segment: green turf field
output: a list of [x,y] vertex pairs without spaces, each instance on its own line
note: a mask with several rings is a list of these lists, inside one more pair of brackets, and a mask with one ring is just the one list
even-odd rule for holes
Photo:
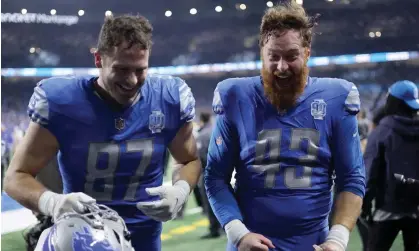
[[[201,240],[199,237],[207,233],[207,229],[208,221],[199,213],[197,214],[189,215],[185,216],[183,220],[177,220],[166,223],[164,226],[162,237],[162,250],[179,251],[212,251],[225,250],[226,239],[225,236],[221,238],[213,240]],[[22,231],[8,234],[2,236],[1,251],[18,251],[25,250],[22,235]],[[350,251],[362,251],[360,239],[356,229],[352,234],[348,249]],[[399,237],[394,244],[391,251],[399,251],[403,250],[402,241],[400,237]],[[192,197],[188,203],[188,208],[195,208],[195,203]]]

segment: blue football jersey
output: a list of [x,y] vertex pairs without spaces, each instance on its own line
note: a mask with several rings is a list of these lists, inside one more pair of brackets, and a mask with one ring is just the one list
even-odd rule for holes
[[129,226],[148,225],[160,226],[157,222],[144,215],[136,206],[136,202],[154,200],[144,190],[148,187],[154,187],[162,185],[163,179],[163,169],[167,147],[182,126],[194,118],[195,108],[195,101],[190,89],[184,81],[177,77],[149,75],[141,89],[137,99],[132,105],[122,110],[116,110],[98,95],[94,88],[94,83],[97,78],[87,77],[62,77],[43,80],[36,86],[28,107],[30,119],[46,128],[57,138],[59,145],[58,159],[60,172],[63,179],[64,193],[77,192],[83,192],[95,198],[99,203],[104,204],[116,210]]
[[[214,94],[213,109],[217,116],[216,124],[213,131],[205,174],[205,183],[210,202],[218,218],[223,226],[233,219],[241,219],[251,231],[274,237],[302,235],[323,229],[328,225],[327,219],[331,206],[331,189],[333,182],[331,176],[335,170],[337,176],[336,181],[338,191],[348,191],[363,197],[365,187],[364,166],[357,129],[356,115],[360,108],[359,93],[354,84],[341,79],[319,78],[309,78],[303,94],[299,97],[295,106],[284,113],[278,112],[265,97],[261,77],[228,79],[218,84]],[[236,171],[234,196],[227,191],[233,167]]]

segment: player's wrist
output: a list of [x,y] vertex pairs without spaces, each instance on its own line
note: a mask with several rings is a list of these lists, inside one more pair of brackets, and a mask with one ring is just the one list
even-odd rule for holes
[[45,215],[52,216],[54,212],[54,208],[61,195],[50,191],[48,190],[46,190],[46,191],[42,193],[38,201],[38,208],[41,213]]
[[228,240],[232,243],[237,247],[242,238],[247,234],[251,232],[247,229],[247,228],[243,223],[243,222],[237,219],[235,219],[226,224],[224,228],[227,236]]
[[327,237],[326,236],[326,241],[333,242],[339,245],[344,249],[342,250],[346,250],[349,241],[350,231],[347,227],[346,227],[340,224],[337,224],[332,226]]

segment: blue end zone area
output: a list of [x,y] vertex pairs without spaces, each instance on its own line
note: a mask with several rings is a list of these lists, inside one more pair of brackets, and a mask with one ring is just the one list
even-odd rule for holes
[[6,193],[2,192],[1,201],[1,210],[2,214],[4,212],[11,211],[24,208],[23,207],[22,205],[21,205],[9,196]]

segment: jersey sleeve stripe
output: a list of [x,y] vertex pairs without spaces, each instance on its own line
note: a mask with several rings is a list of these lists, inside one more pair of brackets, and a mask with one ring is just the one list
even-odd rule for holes
[[30,118],[33,122],[38,123],[42,125],[46,125],[48,124],[49,114],[49,107],[45,92],[38,86],[37,86],[30,100],[28,107],[28,114]]
[[347,97],[345,101],[345,105],[346,109],[352,112],[358,112],[360,109],[361,104],[360,101],[359,93],[356,87],[354,86],[353,86]]
[[48,120],[42,117],[33,110],[32,109],[28,109],[28,114],[31,120],[36,123],[43,125],[47,125],[48,124]]
[[223,105],[221,99],[220,93],[219,92],[217,87],[215,91],[214,90],[214,95],[213,100],[212,107],[215,114],[223,114],[224,110]]
[[183,81],[180,84],[179,88],[180,104],[180,108],[181,120],[185,120],[189,122],[195,118],[195,100],[191,91],[190,87]]

